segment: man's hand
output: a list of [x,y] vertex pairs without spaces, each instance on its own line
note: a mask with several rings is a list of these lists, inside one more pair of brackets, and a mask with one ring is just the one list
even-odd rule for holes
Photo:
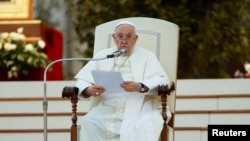
[[98,96],[102,94],[105,90],[103,86],[96,85],[92,85],[94,86],[91,86],[85,89],[87,90],[85,92],[90,96]]
[[139,82],[129,81],[124,81],[121,85],[121,86],[125,91],[130,92],[139,92],[141,87],[141,84]]

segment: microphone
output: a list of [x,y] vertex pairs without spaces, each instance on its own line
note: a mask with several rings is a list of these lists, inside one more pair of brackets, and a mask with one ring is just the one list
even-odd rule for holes
[[127,52],[129,50],[125,47],[122,47],[120,50],[116,51],[109,55],[107,55],[107,58],[111,58],[118,57],[123,54]]
[[44,88],[43,86],[44,93],[43,108],[44,125],[44,141],[47,141],[48,140],[47,121],[47,112],[48,108],[47,93],[47,84],[46,86],[47,77],[46,79],[48,69],[54,64],[58,62],[69,61],[97,61],[106,59],[108,58],[105,57],[101,58],[66,58],[55,60],[49,64],[47,66],[44,71],[43,81],[44,83],[43,82],[44,86],[43,84]]

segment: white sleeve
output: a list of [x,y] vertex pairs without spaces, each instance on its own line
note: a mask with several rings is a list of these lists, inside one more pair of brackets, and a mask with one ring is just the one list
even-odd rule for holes
[[164,77],[156,76],[158,77],[155,77],[151,79],[144,80],[140,83],[142,83],[148,87],[149,89],[150,90],[146,93],[144,94],[149,95],[155,95],[153,94],[157,93],[157,89],[158,85],[168,85],[169,87],[170,83],[169,79],[168,79]]
[[82,79],[77,79],[76,84],[77,89],[78,87],[78,95],[80,99],[84,98],[85,99],[87,98],[82,97],[81,95],[80,97],[81,92],[86,88],[92,85],[92,84]]

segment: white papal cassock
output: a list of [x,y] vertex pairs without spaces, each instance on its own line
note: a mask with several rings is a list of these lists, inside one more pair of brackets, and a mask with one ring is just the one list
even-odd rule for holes
[[[162,68],[156,57],[152,52],[137,46],[133,50],[132,54],[127,57],[122,56],[115,58],[98,61],[91,61],[82,68],[75,77],[77,80],[76,86],[79,88],[80,92],[90,85],[94,83],[91,72],[93,70],[120,71],[125,81],[130,80],[143,83],[151,90],[146,93],[141,93],[137,92],[129,93],[128,92],[109,95],[101,95],[101,102],[90,110],[87,115],[82,118],[80,137],[81,141],[158,141],[163,125],[163,121],[161,113],[161,103],[156,90],[155,90],[159,84],[169,84],[169,80],[167,75]],[[116,49],[115,47],[99,52],[94,58],[101,58],[113,53]],[[170,120],[171,114],[168,107],[167,118]]]

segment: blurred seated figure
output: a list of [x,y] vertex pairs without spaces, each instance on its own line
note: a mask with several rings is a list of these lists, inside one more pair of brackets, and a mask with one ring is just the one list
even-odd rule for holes
[[[94,58],[101,58],[120,50],[122,49],[126,50],[120,56],[99,61],[90,61],[79,71],[75,77],[77,80],[76,85],[79,89],[79,97],[86,99],[93,97],[97,97],[101,99],[100,103],[92,108],[82,119],[81,123],[80,140],[83,141],[106,141],[110,140],[115,141],[158,141],[163,127],[163,119],[161,113],[161,103],[158,95],[156,89],[159,84],[171,84],[167,74],[162,67],[154,53],[142,47],[136,45],[137,39],[140,38],[136,32],[136,27],[131,21],[120,21],[114,28],[114,32],[112,36],[116,47],[111,47],[101,51],[94,56]],[[120,93],[105,93],[105,87],[95,84],[91,72],[92,70],[119,71],[122,75],[124,82],[119,86],[125,91]],[[168,107],[167,112],[168,120],[172,116]]]

